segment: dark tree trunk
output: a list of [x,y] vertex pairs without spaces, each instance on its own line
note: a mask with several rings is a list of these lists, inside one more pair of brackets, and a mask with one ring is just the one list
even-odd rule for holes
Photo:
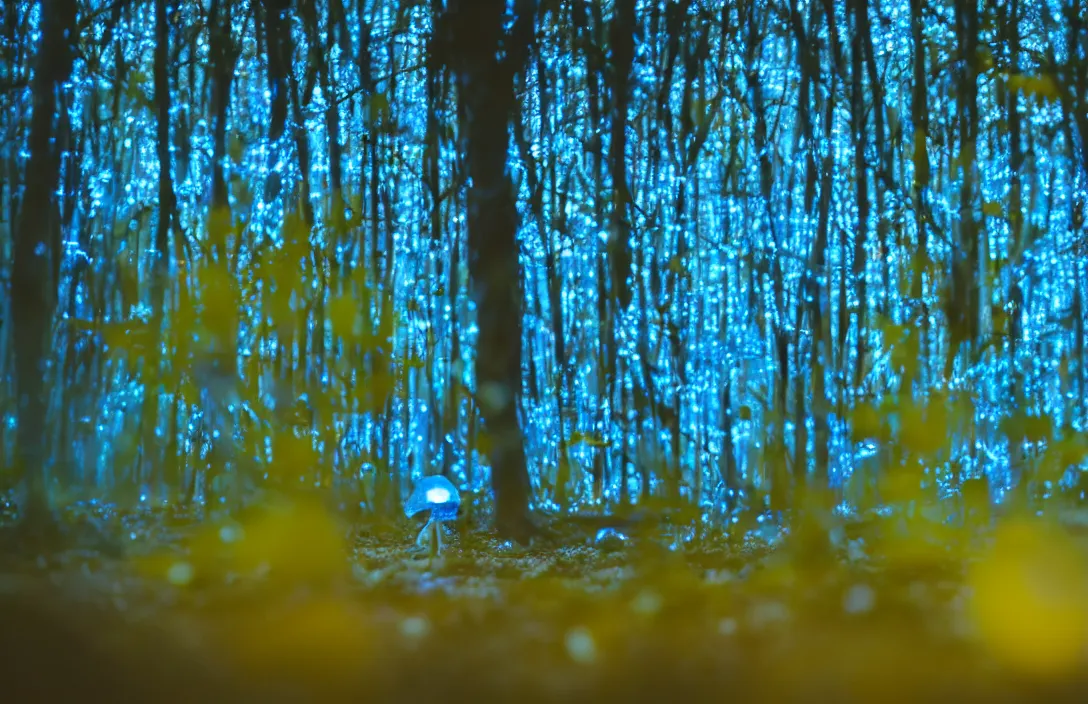
[[18,428],[16,442],[16,460],[25,484],[24,516],[29,525],[45,525],[51,520],[46,477],[48,458],[46,415],[49,395],[46,366],[57,293],[55,264],[60,258],[59,240],[50,234],[58,227],[56,196],[60,172],[60,154],[55,139],[54,121],[57,113],[57,92],[72,72],[71,42],[75,40],[76,5],[74,0],[41,0],[42,30],[38,61],[32,84],[33,105],[25,190],[13,248],[11,293]]
[[609,163],[612,179],[613,205],[611,218],[612,228],[609,251],[612,302],[621,309],[625,309],[631,304],[632,294],[628,280],[631,276],[632,255],[630,244],[630,225],[627,215],[629,199],[626,160],[626,138],[630,75],[634,57],[635,11],[635,0],[617,0],[616,13],[611,26],[611,34],[613,68],[611,105],[612,123]]
[[[1025,162],[1022,138],[1021,118],[1019,101],[1020,93],[1016,90],[1007,90],[1006,106],[1006,119],[1008,127],[1009,151],[1009,174],[1010,180],[1008,217],[1011,237],[1014,244],[1022,241],[1024,220],[1022,177]],[[1019,0],[1014,0],[1004,9],[1001,18],[1002,38],[1007,44],[1010,65],[1013,71],[1019,70],[1020,39],[1019,22]],[[1013,334],[1013,322],[1018,318],[1010,317],[1007,331],[1009,369],[1016,370],[1019,336]],[[1021,313],[1015,302],[1023,299],[1015,278],[1010,287],[1009,299],[1013,304],[1013,315],[1017,316]],[[1008,377],[1010,398],[1018,398],[1018,374],[1014,371]]]
[[[927,75],[926,66],[923,8],[925,0],[910,0],[911,30],[913,46],[911,120],[914,127],[912,158],[914,174],[912,188],[917,241],[916,254],[922,264],[928,262],[928,233],[926,217],[930,177],[930,164],[927,150],[929,119]],[[919,359],[923,361],[927,358],[927,347],[929,335],[929,314],[920,315],[920,332]],[[911,297],[915,305],[922,305],[924,292],[921,275],[915,275],[912,280]],[[909,392],[914,381],[913,369],[908,369],[903,387]]]
[[327,105],[325,114],[328,145],[328,185],[331,190],[330,203],[334,209],[333,213],[342,212],[342,165],[340,139],[339,107],[329,68],[328,59],[335,36],[335,26],[331,15],[328,22],[325,42],[323,46],[316,4],[302,1],[299,6],[309,47],[309,58],[310,70],[315,71]]
[[290,88],[288,78],[292,53],[287,18],[287,13],[290,7],[290,0],[268,0],[264,3],[268,82],[270,95],[270,117],[269,140],[274,142],[282,136],[285,130],[288,109]]
[[[879,245],[885,253],[892,247],[889,238],[891,226],[885,206],[885,192],[890,187],[894,189],[892,150],[887,132],[884,81],[878,70],[873,44],[871,23],[869,19],[869,0],[856,0],[857,31],[861,36],[869,82],[869,91],[871,95],[874,137],[878,158],[873,181],[877,221],[877,233]],[[855,368],[855,386],[860,387],[866,373],[868,353],[866,342],[869,312],[864,297],[860,297],[859,320],[858,356]],[[887,297],[892,278],[891,265],[886,256],[880,263],[883,288]],[[879,309],[886,311],[890,302],[886,299]]]
[[[771,466],[772,510],[782,510],[788,493],[788,480],[784,470],[785,445],[787,414],[790,337],[785,323],[786,308],[785,281],[780,257],[774,257],[772,262],[764,265],[770,269],[775,311],[775,316],[766,316],[770,324],[769,333],[773,340],[777,365],[774,381],[774,397],[773,406],[779,413],[774,429],[768,427],[769,436],[767,446],[772,457],[768,462]],[[771,157],[772,147],[768,142],[768,127],[760,66],[761,50],[765,29],[756,5],[752,4],[744,8],[745,55],[748,89],[748,99],[753,118],[753,144],[758,155],[759,171],[759,190],[772,241],[778,244],[778,234],[771,211],[774,180],[774,165]],[[806,482],[807,461],[804,457],[805,447],[797,447],[794,464],[795,485],[802,486]]]
[[800,133],[804,140],[805,166],[805,180],[804,200],[806,212],[812,212],[815,198],[817,169],[812,112],[812,100],[813,86],[817,85],[820,73],[819,52],[810,41],[808,32],[814,32],[818,6],[814,3],[810,5],[810,30],[806,31],[796,0],[791,0],[790,9],[790,22],[797,46],[800,80],[798,104],[798,117],[800,124]]
[[[226,131],[235,66],[240,51],[232,39],[232,0],[213,0],[209,14],[210,50],[212,65],[213,107],[214,113],[213,148],[212,209],[224,209],[228,207],[228,194],[226,177],[223,167],[223,162],[226,156]],[[217,242],[213,232],[212,248],[213,256],[219,261],[225,261],[225,242]]]
[[[155,260],[152,283],[153,340],[163,340],[164,319],[164,302],[170,256],[169,235],[175,215],[176,206],[170,149],[170,79],[168,61],[170,31],[167,0],[155,0],[156,32],[156,44],[154,58],[154,84],[157,137],[156,151],[159,164],[159,208],[155,240]],[[145,382],[158,391],[145,395],[145,408],[141,421],[144,425],[142,455],[145,469],[158,473],[158,484],[171,492],[178,491],[176,452],[163,458],[157,450],[156,429],[158,425],[159,398],[166,392],[162,385],[161,369],[162,355],[160,346],[156,345],[149,350]]]
[[491,443],[489,460],[496,508],[496,527],[502,536],[525,543],[534,531],[529,515],[530,483],[517,411],[522,383],[522,306],[518,264],[517,215],[511,181],[507,172],[508,132],[513,103],[513,66],[497,57],[503,42],[504,0],[452,0],[448,12],[452,51],[462,117],[460,134],[470,183],[467,196],[468,206],[469,272],[477,311],[478,332],[476,363],[477,400]]
[[[434,274],[436,281],[447,282],[451,315],[448,332],[451,347],[449,359],[458,359],[458,334],[456,324],[457,296],[458,282],[454,275],[446,279],[446,263],[441,255],[443,233],[441,179],[441,127],[439,111],[444,105],[447,82],[445,60],[445,44],[438,31],[433,31],[429,41],[426,63],[426,95],[427,113],[423,160],[424,186],[428,193],[430,245],[436,253]],[[442,476],[452,477],[456,440],[460,424],[458,416],[461,408],[461,394],[455,368],[452,364],[447,367],[442,413],[438,422],[433,425],[435,436],[434,447],[440,447]],[[455,237],[450,246],[449,273],[455,275],[458,257],[458,243]],[[442,0],[430,0],[432,20],[437,26],[441,21],[443,6]],[[438,327],[443,324],[443,315],[441,307],[436,299],[434,324]]]
[[960,141],[958,158],[961,164],[958,247],[953,248],[951,266],[951,288],[946,292],[945,301],[950,337],[944,371],[946,379],[951,379],[954,369],[954,361],[962,350],[965,354],[964,364],[971,364],[979,346],[979,311],[981,295],[979,288],[988,283],[981,280],[979,261],[981,224],[976,215],[976,184],[977,180],[976,147],[978,122],[977,51],[980,21],[977,8],[969,3],[956,5],[955,22],[961,69],[958,91],[959,131]]
[[[857,318],[856,363],[854,379],[856,387],[860,384],[865,362],[865,325],[867,305],[867,279],[866,275],[868,227],[870,207],[868,166],[865,153],[868,139],[867,107],[865,103],[866,92],[863,83],[866,43],[869,33],[867,0],[854,0],[853,6],[855,22],[851,39],[851,124],[855,150],[854,157],[857,216],[857,229],[854,236],[853,277],[858,299]],[[878,81],[869,87],[874,96],[873,112],[879,117],[881,107],[874,97],[879,94],[880,86]],[[843,373],[845,379],[847,354],[844,346],[841,352],[843,356]],[[884,148],[882,141],[876,141],[878,151]],[[877,129],[878,138],[882,129],[882,121]]]

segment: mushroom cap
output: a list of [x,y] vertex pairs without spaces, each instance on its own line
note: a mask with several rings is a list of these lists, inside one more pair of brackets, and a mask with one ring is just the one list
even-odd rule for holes
[[450,520],[456,517],[460,502],[459,494],[455,486],[446,478],[440,475],[430,475],[421,479],[414,488],[404,507],[407,516],[411,517],[423,511],[431,511],[431,518],[440,521]]

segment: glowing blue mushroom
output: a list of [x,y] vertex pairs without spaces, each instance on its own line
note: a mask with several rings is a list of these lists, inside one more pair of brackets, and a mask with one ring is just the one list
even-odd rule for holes
[[459,510],[460,499],[456,487],[445,476],[433,475],[424,477],[417,483],[405,505],[405,513],[410,518],[423,511],[429,511],[429,518],[417,537],[416,544],[421,547],[428,528],[433,528],[435,552],[441,552],[441,522],[455,519]]

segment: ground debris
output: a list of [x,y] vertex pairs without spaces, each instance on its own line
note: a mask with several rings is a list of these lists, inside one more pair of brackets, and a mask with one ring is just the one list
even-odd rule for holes
[[[469,697],[536,701],[670,698],[715,699],[726,689],[739,699],[860,701],[960,697],[1016,702],[1042,690],[1057,701],[1084,685],[1083,667],[1040,673],[1010,669],[994,659],[971,624],[972,587],[965,563],[942,551],[900,558],[852,560],[845,553],[835,565],[795,562],[789,552],[764,545],[703,542],[689,548],[652,547],[646,534],[617,552],[579,539],[511,551],[485,533],[460,532],[437,558],[413,551],[409,533],[355,531],[342,547],[347,569],[326,569],[315,555],[330,559],[341,533],[318,521],[307,521],[306,527],[327,543],[321,553],[259,542],[280,569],[239,574],[233,561],[201,580],[173,581],[164,566],[193,558],[193,535],[220,537],[218,533],[186,533],[153,545],[134,540],[124,559],[79,547],[38,560],[8,561],[0,577],[4,647],[20,656],[3,662],[12,691],[68,696],[62,685],[44,681],[54,667],[70,678],[142,699],[259,701],[432,701],[440,698],[427,681]],[[1030,532],[1013,534],[1001,559],[1016,562],[1020,544],[1036,545]],[[262,561],[264,552],[243,553],[247,570]],[[172,533],[146,524],[148,542]],[[187,676],[162,674],[164,661]],[[1016,626],[1031,635],[1030,623]]]

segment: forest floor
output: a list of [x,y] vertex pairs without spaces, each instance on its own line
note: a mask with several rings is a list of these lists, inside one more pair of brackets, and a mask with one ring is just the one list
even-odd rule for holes
[[697,541],[675,548],[663,532],[597,543],[593,530],[567,526],[529,549],[504,545],[482,530],[451,533],[440,557],[415,549],[411,523],[346,527],[317,509],[283,505],[236,524],[193,522],[180,515],[132,516],[113,520],[111,530],[125,541],[123,553],[78,541],[48,553],[5,548],[0,567],[0,698],[13,703],[107,697],[116,701],[486,701],[713,700],[874,702],[944,700],[1083,700],[1088,688],[1088,603],[1080,532],[1027,525],[964,539],[940,530],[899,540],[892,529],[868,526],[827,559],[810,559],[789,540]]

